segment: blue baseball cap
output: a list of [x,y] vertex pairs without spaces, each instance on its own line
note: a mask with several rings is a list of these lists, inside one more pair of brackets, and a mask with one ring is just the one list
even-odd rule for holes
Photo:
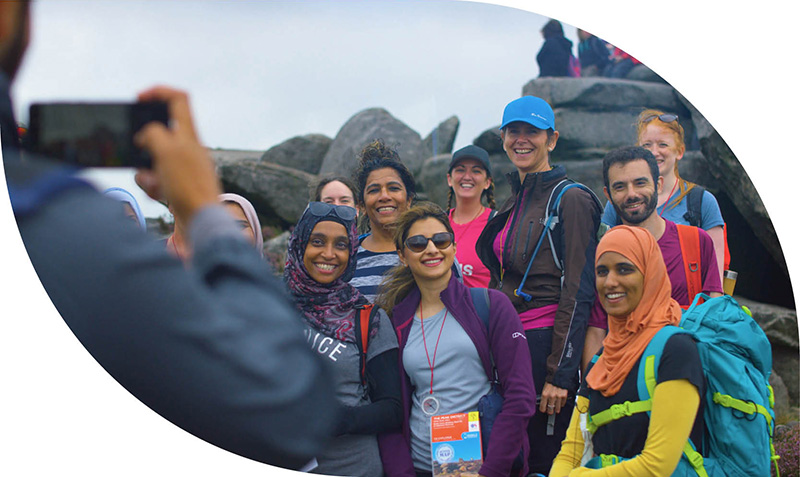
[[520,121],[528,123],[539,129],[555,129],[554,125],[555,123],[554,113],[550,105],[544,100],[538,97],[532,96],[524,96],[509,103],[504,110],[501,129],[505,128],[509,124],[513,122]]

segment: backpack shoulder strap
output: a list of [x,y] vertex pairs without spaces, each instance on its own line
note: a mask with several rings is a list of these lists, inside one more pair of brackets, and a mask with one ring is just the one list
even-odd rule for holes
[[493,218],[497,215],[497,211],[498,210],[492,209],[487,220],[487,222]]
[[[548,201],[545,220],[552,216],[553,218],[547,231],[553,257],[557,268],[563,272],[563,240],[560,238],[563,233],[563,228],[559,229],[560,233],[558,239],[554,240],[552,232],[560,223],[560,217],[561,209],[560,205],[561,199],[566,191],[571,188],[579,188],[587,192],[596,204],[599,209],[602,210],[602,205],[596,194],[588,187],[583,184],[567,178],[558,183],[553,190]],[[604,227],[602,232],[598,231],[598,239],[605,231]]]
[[[487,332],[487,336],[490,333],[489,320],[490,300],[487,288],[475,287],[477,288],[469,288],[473,305]],[[495,382],[499,382],[497,374],[497,371],[492,350],[490,344],[490,356],[492,367],[492,372],[493,376],[489,377]],[[492,343],[490,339],[488,343]]]
[[676,326],[664,326],[654,337],[653,337],[643,353],[641,359],[638,372],[637,389],[641,400],[651,400],[657,381],[658,369],[666,342],[674,335],[680,333],[686,333],[686,331]]
[[696,185],[686,194],[687,207],[687,211],[684,215],[684,217],[690,225],[697,227],[701,225],[702,217],[702,201],[705,190],[702,186]]
[[[616,404],[604,410],[590,416],[587,425],[592,434],[599,428],[615,420],[635,414],[646,412],[649,417],[652,406],[652,396],[657,380],[657,371],[666,342],[673,334],[687,332],[675,326],[665,326],[652,338],[642,355],[637,373],[637,389],[639,397],[639,401]],[[592,363],[596,362],[598,355],[593,356]]]
[[687,285],[687,289],[690,301],[694,299],[697,294],[702,292],[702,274],[699,232],[697,227],[684,225],[680,224],[676,224],[677,228],[682,257]]
[[470,293],[474,308],[481,319],[488,334],[489,330],[489,302],[488,289],[476,287],[478,288],[469,288]]
[[372,313],[376,310],[373,304],[367,304],[362,307],[358,308],[358,315],[355,321],[355,332],[357,340],[357,345],[359,349],[360,363],[360,373],[362,385],[366,385],[366,362]]

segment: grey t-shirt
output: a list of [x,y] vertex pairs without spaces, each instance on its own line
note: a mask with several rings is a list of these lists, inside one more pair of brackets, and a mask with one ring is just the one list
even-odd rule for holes
[[[310,347],[322,356],[327,364],[326,370],[334,380],[337,399],[341,405],[353,407],[367,405],[370,401],[367,390],[361,383],[359,351],[355,343],[339,341],[320,332],[306,325],[304,332]],[[317,458],[318,466],[311,472],[321,474],[343,476],[382,476],[383,472],[376,435],[343,435],[333,439]],[[386,351],[398,347],[397,339],[389,318],[383,310],[378,310],[380,317],[377,334],[369,341],[367,353],[368,361]]]
[[446,309],[424,320],[425,339],[423,344],[422,325],[418,315],[415,315],[403,353],[403,366],[414,387],[410,417],[411,443],[411,453],[415,468],[420,470],[431,471],[430,416],[423,413],[421,405],[423,399],[431,394],[431,370],[428,360],[428,356],[433,366],[433,394],[438,400],[440,404],[437,415],[476,411],[479,399],[490,391],[490,385],[474,344],[458,322]]

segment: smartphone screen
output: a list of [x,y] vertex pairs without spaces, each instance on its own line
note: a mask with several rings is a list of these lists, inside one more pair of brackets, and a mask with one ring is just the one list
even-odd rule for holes
[[142,126],[152,121],[158,121],[166,125],[168,121],[167,104],[158,102],[145,103],[37,103],[31,105],[29,130],[25,137],[24,145],[25,149],[40,155],[81,167],[125,167],[150,168],[150,158],[146,152],[134,146],[133,137]]

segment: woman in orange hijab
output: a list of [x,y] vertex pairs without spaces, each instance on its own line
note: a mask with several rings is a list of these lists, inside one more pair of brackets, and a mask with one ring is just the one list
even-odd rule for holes
[[[586,412],[592,417],[616,404],[640,401],[637,387],[639,363],[645,349],[655,334],[664,326],[680,324],[681,308],[671,297],[670,281],[657,242],[649,232],[639,227],[617,226],[609,231],[599,243],[596,254],[595,269],[598,296],[609,317],[609,330],[598,359],[589,369],[580,391],[567,435],[550,471],[550,477],[579,476],[670,476],[677,466],[688,438],[699,448],[703,432],[702,410],[698,411],[705,384],[697,348],[692,338],[685,334],[676,334],[667,340],[658,367],[650,414],[639,412],[600,426],[592,433],[585,428]],[[598,468],[601,454],[620,457],[612,464],[606,459],[606,467]]]

